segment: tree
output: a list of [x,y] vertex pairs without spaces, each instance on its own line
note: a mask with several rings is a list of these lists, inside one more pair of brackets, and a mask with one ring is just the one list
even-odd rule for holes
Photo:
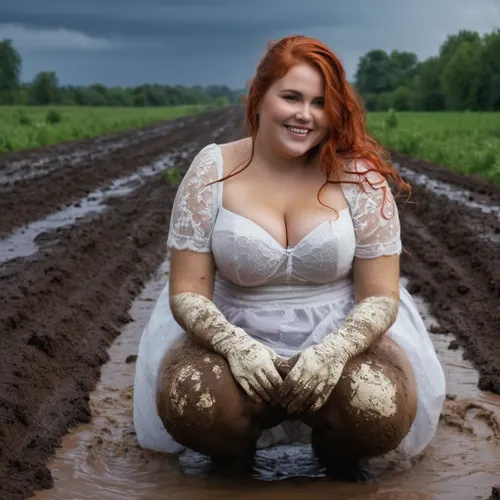
[[443,91],[445,96],[445,101],[447,109],[462,110],[469,109],[474,110],[478,109],[478,103],[477,99],[480,80],[480,63],[482,50],[482,46],[480,40],[475,42],[464,42],[459,45],[444,70],[441,78]]
[[484,35],[483,42],[483,49],[480,63],[479,76],[478,96],[477,96],[479,107],[482,109],[500,110],[500,30],[496,29],[490,34]]
[[412,93],[409,87],[402,85],[392,92],[391,99],[391,106],[394,110],[399,111],[406,111],[411,109],[412,103]]
[[11,104],[16,100],[17,92],[20,86],[20,76],[22,59],[19,53],[14,47],[10,39],[5,39],[0,42],[0,103]]
[[361,94],[370,93],[378,93],[392,90],[390,79],[390,59],[388,54],[383,50],[372,50],[360,58],[355,75],[355,87]]
[[59,94],[57,73],[53,72],[44,71],[37,74],[33,81],[32,88],[34,99],[36,104],[43,105],[57,103]]
[[408,86],[417,73],[418,67],[418,57],[413,52],[402,52],[395,50],[391,52],[389,59],[389,78],[391,89],[396,89],[403,86]]
[[439,57],[431,57],[419,64],[418,71],[418,82],[415,89],[415,96],[416,108],[422,110],[427,110],[431,111],[442,110],[445,108],[445,101],[441,86],[441,62]]
[[467,30],[460,30],[458,34],[450,35],[446,38],[445,42],[441,45],[439,51],[439,55],[443,68],[447,65],[455,53],[462,43],[480,43],[480,35],[476,32],[471,31]]

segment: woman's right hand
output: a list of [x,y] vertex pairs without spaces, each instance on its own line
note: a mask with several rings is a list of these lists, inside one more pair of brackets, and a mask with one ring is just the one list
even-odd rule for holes
[[225,356],[229,364],[232,374],[235,379],[250,397],[257,402],[264,400],[270,403],[278,404],[278,391],[283,381],[275,365],[279,357],[274,351],[261,343],[251,338],[246,332],[238,328],[235,335],[226,339]]

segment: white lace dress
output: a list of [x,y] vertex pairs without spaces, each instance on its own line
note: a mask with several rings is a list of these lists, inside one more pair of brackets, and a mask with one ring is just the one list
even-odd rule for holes
[[[229,322],[242,328],[254,338],[270,347],[283,357],[291,357],[298,351],[317,343],[341,325],[355,303],[352,269],[354,257],[369,258],[400,253],[401,245],[398,213],[389,189],[388,196],[389,221],[379,215],[384,191],[371,189],[367,184],[365,192],[356,184],[342,184],[349,207],[341,211],[338,218],[326,221],[314,229],[292,248],[284,248],[269,233],[252,221],[222,207],[223,182],[203,188],[205,184],[223,177],[222,154],[219,145],[211,144],[201,150],[193,161],[180,186],[173,206],[168,239],[169,248],[188,249],[200,252],[212,252],[216,263],[216,280],[213,300]],[[397,320],[388,334],[405,352],[413,367],[418,383],[418,409],[415,423],[397,451],[410,458],[422,451],[434,436],[445,395],[444,374],[427,331],[413,300],[404,287],[400,285],[400,306]],[[175,453],[184,449],[165,430],[156,412],[155,395],[159,364],[170,346],[184,333],[170,313],[168,283],[158,301],[140,341],[134,391],[134,422],[140,446],[162,452]],[[259,442],[260,447],[308,441],[311,429],[299,422],[287,422],[264,432]]]

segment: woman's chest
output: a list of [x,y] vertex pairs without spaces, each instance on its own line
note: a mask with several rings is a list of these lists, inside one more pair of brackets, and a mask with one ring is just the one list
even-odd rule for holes
[[351,270],[355,247],[355,234],[351,216],[348,208],[341,210],[338,217],[321,222],[304,235],[295,245],[286,247],[264,228],[253,221],[220,206],[212,236],[212,250],[218,270],[226,279],[243,286],[255,286],[271,283],[291,283],[295,282],[326,283],[345,277]]

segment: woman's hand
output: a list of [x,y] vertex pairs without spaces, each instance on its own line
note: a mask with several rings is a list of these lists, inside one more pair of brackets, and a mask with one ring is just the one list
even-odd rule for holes
[[262,399],[272,404],[278,404],[278,391],[284,381],[279,374],[275,364],[278,360],[279,356],[271,349],[253,339],[245,333],[237,332],[235,336],[231,339],[233,342],[228,343],[226,338],[227,344],[224,349],[224,354],[229,364],[232,374],[235,379],[250,397],[257,402],[261,402]]
[[306,349],[289,360],[290,365],[296,359],[295,364],[286,377],[279,391],[280,405],[290,413],[301,413],[308,410],[313,411],[319,410],[327,400],[340,378],[349,357],[340,338],[338,343],[324,342]]

